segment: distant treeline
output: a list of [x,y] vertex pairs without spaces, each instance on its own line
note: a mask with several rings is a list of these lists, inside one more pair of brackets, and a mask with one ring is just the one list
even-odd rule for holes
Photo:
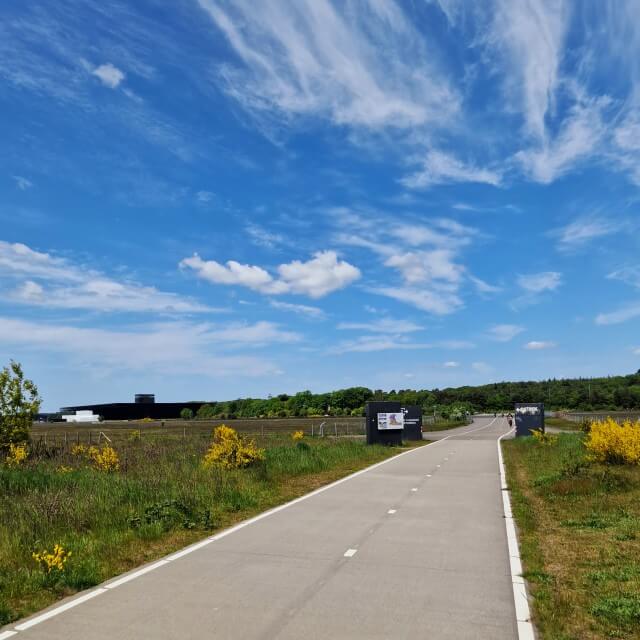
[[264,399],[247,398],[206,404],[199,410],[197,418],[225,418],[363,415],[365,402],[374,400],[399,401],[406,405],[420,405],[425,413],[438,413],[446,416],[453,410],[466,410],[474,412],[492,412],[512,409],[515,402],[544,402],[547,408],[553,410],[578,410],[583,411],[640,409],[640,371],[632,375],[585,379],[550,379],[545,381],[509,382],[492,383],[487,385],[427,390],[372,390],[365,387],[353,387],[326,393],[314,394],[309,391],[303,391],[292,395],[282,394]]

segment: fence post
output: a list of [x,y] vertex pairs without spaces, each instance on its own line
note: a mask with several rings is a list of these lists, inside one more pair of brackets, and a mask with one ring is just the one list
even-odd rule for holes
[[311,435],[313,438],[314,434],[314,425],[312,421],[311,426]]
[[264,424],[261,424],[261,437],[264,437]]

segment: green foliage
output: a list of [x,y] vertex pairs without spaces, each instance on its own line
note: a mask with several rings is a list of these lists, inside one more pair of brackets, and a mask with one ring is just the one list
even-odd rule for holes
[[180,418],[183,420],[192,420],[194,417],[194,413],[192,409],[188,408],[183,408],[180,412]]
[[369,389],[365,387],[353,387],[325,393],[314,394],[309,391],[302,391],[293,395],[283,394],[263,399],[255,398],[245,398],[203,405],[196,417],[210,419],[216,418],[285,417],[363,415],[365,403],[372,400],[383,401],[397,401],[405,405],[419,405],[426,414],[436,414],[446,419],[460,417],[466,412],[504,412],[512,410],[515,402],[544,402],[547,409],[553,410],[606,411],[640,409],[640,372],[632,375],[587,379],[551,379],[544,381],[501,382],[478,386],[423,390],[404,389],[387,391]]
[[9,367],[4,367],[0,372],[0,449],[7,449],[10,444],[24,442],[29,439],[29,432],[34,416],[38,413],[41,402],[36,385],[32,381],[25,378],[20,364],[11,360]]

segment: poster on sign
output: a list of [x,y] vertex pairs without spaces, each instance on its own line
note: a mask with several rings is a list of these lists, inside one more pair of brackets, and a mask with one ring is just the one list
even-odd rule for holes
[[378,430],[402,430],[404,427],[404,415],[401,411],[397,413],[377,413]]

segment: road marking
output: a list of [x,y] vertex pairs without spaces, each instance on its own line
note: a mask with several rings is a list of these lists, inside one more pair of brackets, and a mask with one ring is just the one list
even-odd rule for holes
[[17,634],[17,631],[13,631],[10,630],[0,633],[0,640],[5,640],[5,639]]
[[46,612],[40,615],[30,619],[25,622],[14,627],[16,631],[23,631],[29,628],[55,616],[63,612],[106,592],[106,589],[102,588],[98,588],[68,602]]
[[[109,590],[171,562],[187,555],[229,535],[292,506],[326,491],[404,456],[420,451],[423,447],[416,447],[370,466],[274,508],[259,514],[221,532],[191,545],[176,553],[168,555],[163,559],[94,590],[80,595],[69,601],[14,627],[15,631],[11,630],[4,631],[0,639],[11,637],[18,631],[22,631],[87,601]],[[458,435],[467,435],[490,427],[498,418],[494,418],[490,423],[477,428],[455,433],[433,441],[428,446],[434,446],[451,438]]]
[[444,461],[448,461],[448,458],[444,458]]
[[146,566],[141,569],[128,574],[112,582],[105,584],[103,588],[110,589],[116,588],[124,584],[161,566],[168,564],[170,560],[164,559]]
[[415,487],[410,490],[413,492],[417,492],[418,490],[419,489]]
[[344,557],[351,558],[349,557],[353,557],[357,552],[357,549],[350,548],[344,553]]
[[391,515],[395,514],[398,511],[395,509],[389,509],[387,513]]
[[439,464],[438,463],[437,468],[441,468],[441,465]]
[[432,477],[432,474],[427,474],[426,477],[428,478]]
[[501,447],[501,442],[504,437],[512,433],[514,428],[497,438],[498,456],[505,523],[507,538],[513,594],[519,640],[534,640],[535,636],[528,599],[526,583],[522,575],[522,568],[518,540],[513,517],[509,492],[506,480],[506,474]]

